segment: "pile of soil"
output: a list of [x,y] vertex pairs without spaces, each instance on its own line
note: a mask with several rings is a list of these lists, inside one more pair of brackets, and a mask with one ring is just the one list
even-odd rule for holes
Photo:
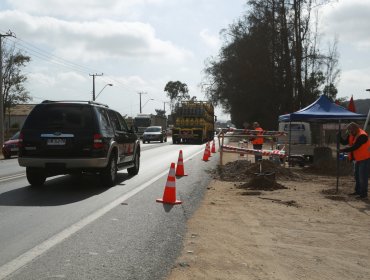
[[286,168],[268,160],[263,160],[258,163],[251,163],[250,161],[242,160],[238,160],[229,162],[223,166],[219,166],[216,174],[217,178],[224,181],[237,182],[241,182],[250,180],[256,173],[275,173],[276,179],[296,179],[302,177],[297,174],[288,168]]
[[276,182],[275,177],[266,176],[260,175],[261,176],[255,175],[247,182],[239,186],[239,188],[250,190],[256,190],[271,191],[279,189],[287,189],[286,187]]

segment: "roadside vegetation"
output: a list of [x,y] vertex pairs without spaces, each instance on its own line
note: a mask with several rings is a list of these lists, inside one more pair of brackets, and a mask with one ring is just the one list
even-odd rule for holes
[[310,104],[323,94],[335,101],[337,93],[336,86],[339,80],[338,56],[336,39],[334,37],[326,52],[320,48],[320,37],[319,22],[320,9],[331,2],[326,0],[249,0],[246,13],[226,29],[221,32],[224,42],[218,56],[207,59],[204,71],[205,75],[202,85],[203,89],[214,104],[220,104],[226,113],[230,113],[232,122],[239,128],[245,122],[259,121],[267,129],[276,129],[278,115],[293,112]]

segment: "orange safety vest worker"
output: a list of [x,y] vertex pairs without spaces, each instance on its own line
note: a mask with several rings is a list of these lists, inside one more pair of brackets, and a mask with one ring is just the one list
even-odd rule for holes
[[[253,145],[262,145],[264,142],[264,138],[262,137],[256,137],[252,142]],[[258,135],[262,135],[263,133],[263,129],[260,127],[256,127],[255,130],[260,131],[256,134]]]
[[[369,158],[370,158],[370,142],[369,139],[366,143],[361,145],[360,147],[349,154],[349,160],[352,160],[352,153],[354,158],[357,161],[365,160]],[[364,135],[368,136],[368,135],[364,130],[360,129],[359,128],[359,132],[356,136],[350,135],[349,134],[348,142],[351,147],[355,142],[360,135]]]

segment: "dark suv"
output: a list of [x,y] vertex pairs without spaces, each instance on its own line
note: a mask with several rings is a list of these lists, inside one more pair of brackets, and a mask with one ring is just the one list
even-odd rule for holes
[[135,175],[139,172],[140,162],[140,143],[133,129],[128,127],[123,117],[117,112],[105,105],[89,101],[44,101],[40,104],[36,105],[27,118],[20,132],[19,165],[26,167],[26,175],[31,186],[38,186],[43,185],[47,177],[63,174],[80,174],[84,172],[99,173],[104,186],[113,186],[117,176],[117,170],[126,169],[130,175]]

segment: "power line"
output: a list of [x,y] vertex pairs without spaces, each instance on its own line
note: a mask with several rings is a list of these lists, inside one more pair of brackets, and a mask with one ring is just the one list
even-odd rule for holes
[[[28,42],[20,38],[12,38],[11,40],[14,44],[15,48],[26,53],[32,57],[46,62],[50,64],[53,64],[59,67],[63,67],[66,69],[70,69],[81,74],[86,75],[92,72],[101,72],[90,67],[79,64],[55,55]],[[118,88],[122,88],[129,91],[128,94],[132,94],[138,91],[134,88],[126,84],[119,80],[112,77],[109,74],[104,76],[110,80],[108,82],[107,79],[101,79],[102,81],[106,81],[106,83],[114,83]]]

